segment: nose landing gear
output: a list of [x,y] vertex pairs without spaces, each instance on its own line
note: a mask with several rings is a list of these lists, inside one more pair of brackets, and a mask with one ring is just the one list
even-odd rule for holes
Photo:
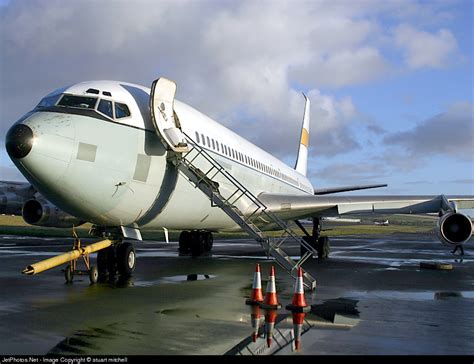
[[[136,265],[136,253],[132,243],[124,243],[120,240],[105,239],[87,246],[81,246],[81,241],[73,228],[74,241],[72,250],[68,252],[27,266],[22,272],[27,275],[34,275],[69,262],[64,271],[66,283],[71,283],[76,275],[88,275],[91,283],[96,283],[100,280],[104,280],[108,275],[109,278],[116,277],[117,273],[123,278],[129,278],[135,269]],[[97,266],[91,264],[90,254],[98,252],[97,261]],[[82,258],[87,270],[81,270],[77,269],[77,262]]]
[[98,252],[97,261],[99,277],[99,281],[105,281],[108,279],[106,278],[113,279],[119,274],[121,278],[130,278],[136,267],[136,253],[133,244],[127,242],[125,243],[118,243]]

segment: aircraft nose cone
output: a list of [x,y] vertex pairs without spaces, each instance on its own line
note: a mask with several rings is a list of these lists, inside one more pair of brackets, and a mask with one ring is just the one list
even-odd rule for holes
[[32,148],[33,144],[33,132],[29,126],[22,124],[16,124],[9,129],[6,136],[6,149],[8,153],[11,158],[19,159],[23,158],[28,155]]

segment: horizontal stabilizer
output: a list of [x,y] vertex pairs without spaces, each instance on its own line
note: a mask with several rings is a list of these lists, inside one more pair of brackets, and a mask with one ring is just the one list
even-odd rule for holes
[[338,187],[334,188],[320,189],[315,189],[314,192],[315,195],[322,195],[336,193],[351,191],[361,190],[368,189],[384,187],[387,187],[387,184],[378,184],[376,185],[372,185],[352,186]]

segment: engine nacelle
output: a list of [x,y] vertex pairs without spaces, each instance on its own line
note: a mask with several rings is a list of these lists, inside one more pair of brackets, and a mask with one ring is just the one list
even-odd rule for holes
[[471,219],[467,215],[457,212],[449,212],[440,217],[438,221],[436,231],[441,242],[446,245],[450,246],[461,245],[467,242],[471,239],[473,232],[473,227]]
[[24,199],[16,193],[12,192],[0,192],[0,214],[15,215],[21,215],[22,209]]
[[48,201],[34,199],[30,199],[24,204],[22,210],[22,215],[25,222],[32,225],[47,227],[66,228],[74,226],[79,226],[85,222],[63,211]]

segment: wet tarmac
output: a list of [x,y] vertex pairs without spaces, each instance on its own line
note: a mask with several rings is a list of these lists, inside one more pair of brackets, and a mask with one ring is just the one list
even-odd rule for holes
[[[265,257],[259,245],[251,240],[215,240],[212,255],[197,258],[177,255],[177,243],[147,242],[136,243],[138,265],[132,279],[90,285],[88,276],[76,276],[73,284],[65,284],[61,266],[30,278],[21,274],[22,269],[29,264],[66,251],[72,243],[70,239],[0,236],[0,354],[107,354],[122,355],[145,354],[226,354],[230,355],[305,354],[337,355],[420,354],[474,355],[474,241],[466,244],[464,257],[454,256],[431,235],[401,235],[341,237],[331,239],[331,258],[324,261],[313,259],[303,266],[318,279],[318,288],[313,292],[306,292],[306,299],[312,311],[298,316],[284,309],[272,313],[245,305],[245,299],[250,296],[255,263],[262,265],[263,291],[272,261]],[[276,267],[276,282],[278,297],[283,306],[291,302],[294,282],[281,268]],[[420,261],[446,262],[453,264],[453,270],[420,269]],[[293,247],[291,253],[296,257],[300,249]]]

